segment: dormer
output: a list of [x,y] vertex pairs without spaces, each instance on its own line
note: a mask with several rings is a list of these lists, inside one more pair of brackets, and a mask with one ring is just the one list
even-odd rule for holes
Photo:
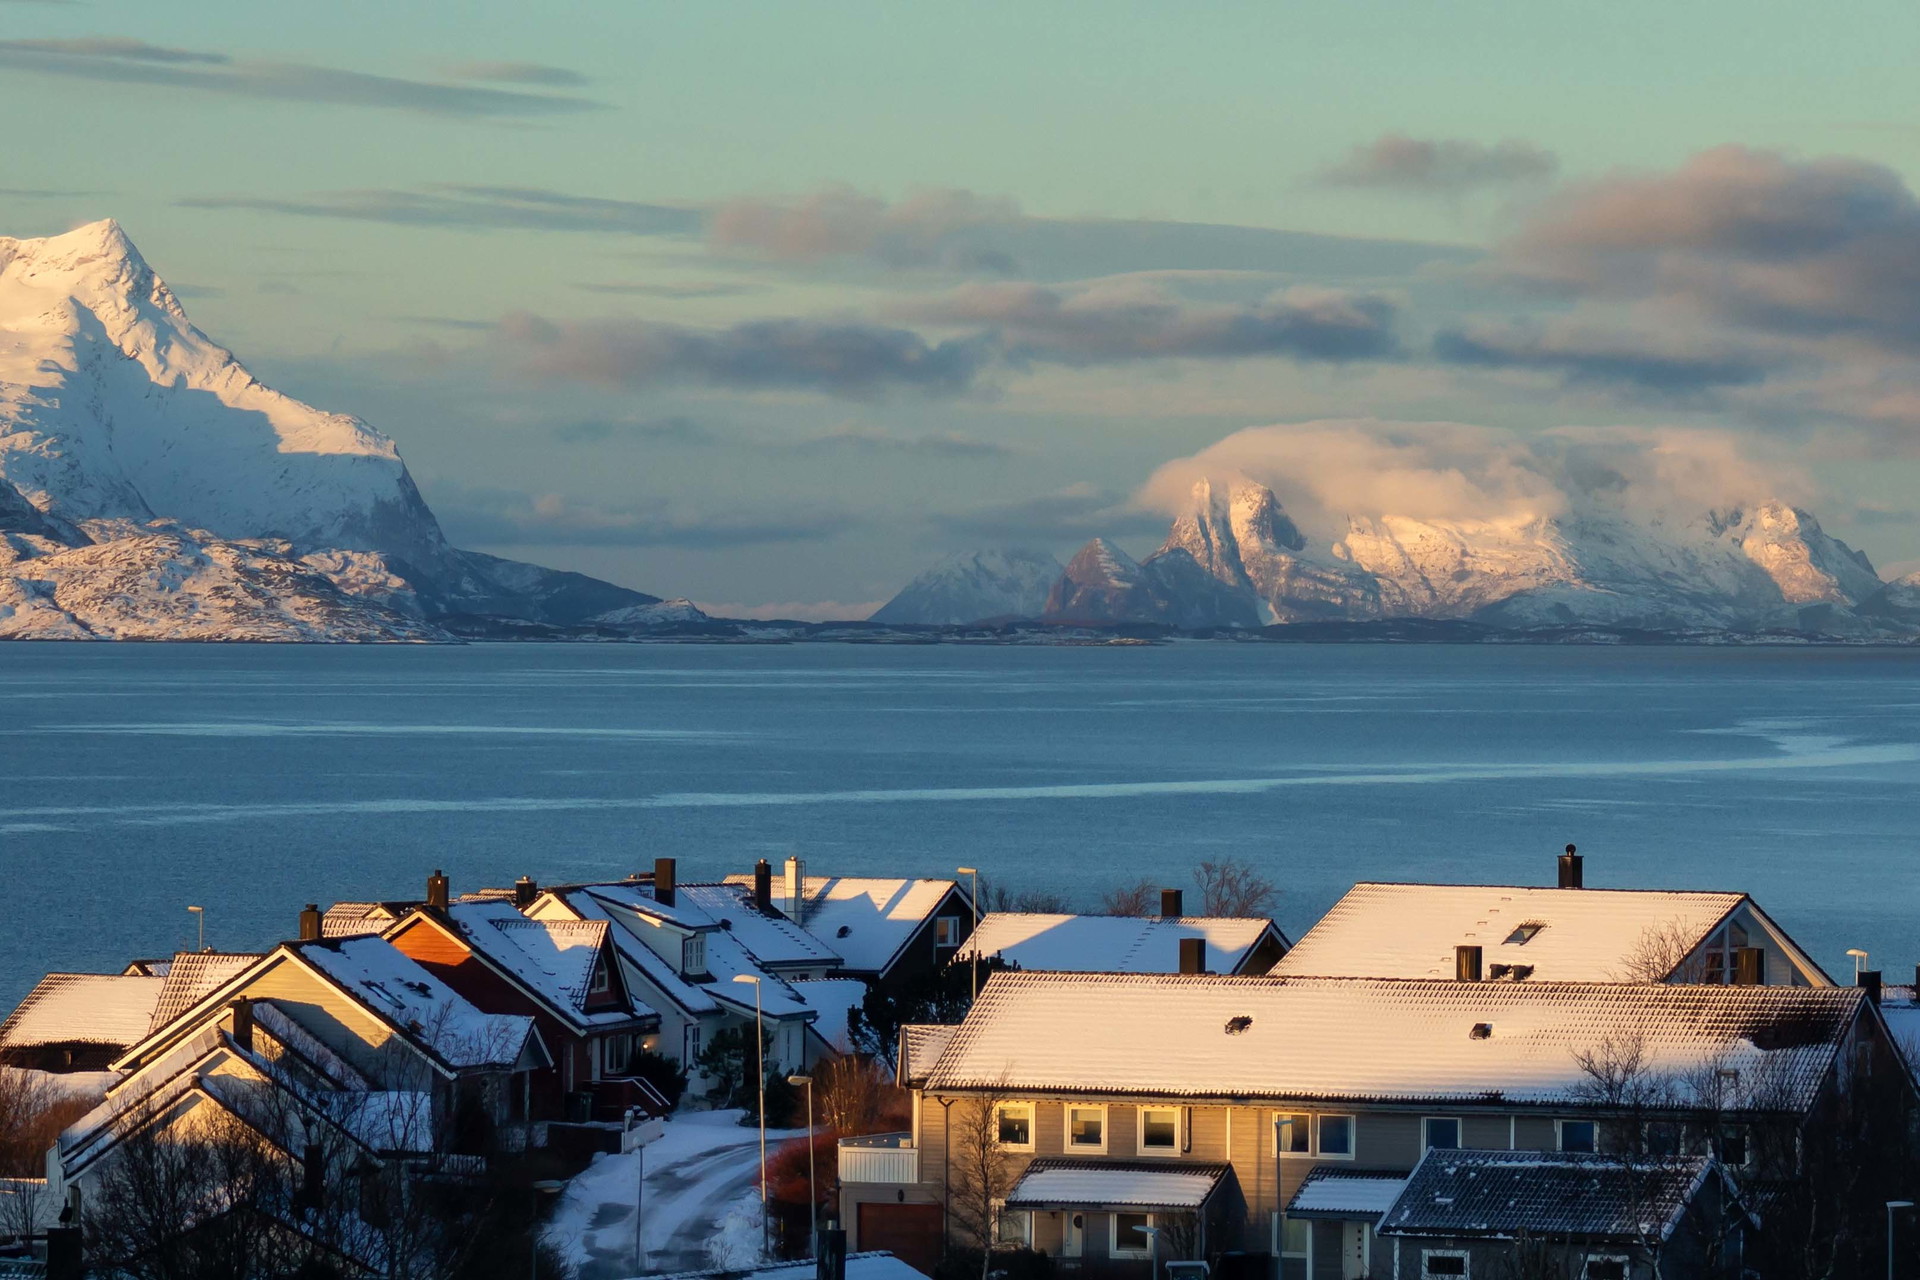
[[694,932],[682,935],[678,971],[689,980],[700,981],[710,980],[712,975],[707,971],[706,940],[703,933]]

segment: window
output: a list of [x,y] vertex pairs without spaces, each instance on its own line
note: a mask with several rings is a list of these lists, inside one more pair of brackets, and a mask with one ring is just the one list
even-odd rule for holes
[[1509,944],[1523,945],[1530,941],[1546,926],[1541,922],[1527,922],[1519,925],[1513,931],[1504,941]]
[[1106,1112],[1104,1107],[1069,1106],[1066,1113],[1066,1145],[1072,1149],[1104,1151],[1106,1146],[1105,1133],[1105,1122]]
[[1352,1159],[1354,1152],[1354,1117],[1347,1115],[1323,1115],[1318,1118],[1318,1152],[1323,1159]]
[[1718,1157],[1723,1165],[1735,1168],[1743,1167],[1748,1163],[1749,1155],[1748,1131],[1744,1125],[1728,1125],[1722,1127],[1718,1147]]
[[1311,1154],[1311,1116],[1304,1114],[1278,1114],[1276,1118],[1276,1135],[1278,1154],[1304,1156]]
[[1283,1258],[1294,1258],[1307,1259],[1310,1253],[1311,1233],[1311,1220],[1300,1218],[1290,1217],[1285,1220],[1281,1233],[1280,1251]]
[[1112,1236],[1109,1251],[1111,1257],[1140,1258],[1148,1257],[1152,1251],[1150,1239],[1143,1229],[1153,1227],[1155,1215],[1143,1213],[1115,1212],[1111,1219]]
[[1580,1280],[1626,1280],[1629,1275],[1628,1260],[1625,1256],[1611,1255],[1590,1255],[1586,1258]]
[[630,1033],[616,1033],[603,1039],[603,1074],[609,1076],[620,1076],[626,1074],[630,1067],[634,1044],[634,1036]]
[[1177,1152],[1179,1145],[1180,1113],[1177,1108],[1142,1107],[1139,1113],[1139,1149],[1144,1154],[1172,1154]]
[[1597,1129],[1595,1121],[1559,1120],[1558,1125],[1559,1150],[1563,1152],[1592,1153],[1597,1151]]
[[1010,1210],[999,1206],[996,1210],[995,1245],[1001,1247],[1027,1247],[1031,1245],[1033,1216],[1030,1210]]
[[996,1141],[1002,1147],[1031,1150],[1033,1146],[1033,1109],[1030,1103],[999,1104],[996,1108]]
[[706,972],[705,957],[705,940],[703,936],[695,934],[686,937],[682,943],[682,972],[687,975],[702,974]]
[[591,993],[603,993],[609,990],[610,982],[607,964],[604,955],[595,962],[591,977],[589,989]]
[[[1461,1148],[1460,1121],[1456,1118],[1426,1118],[1423,1124],[1423,1150],[1440,1149],[1447,1150]],[[1466,1274],[1462,1271],[1436,1274]]]
[[1465,1277],[1469,1275],[1467,1255],[1463,1252],[1451,1251],[1422,1251],[1422,1279],[1433,1277]]
[[956,916],[942,916],[935,919],[935,949],[956,949],[960,944],[960,918]]

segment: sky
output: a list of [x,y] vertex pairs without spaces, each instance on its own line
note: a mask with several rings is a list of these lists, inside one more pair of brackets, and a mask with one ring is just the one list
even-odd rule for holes
[[1390,501],[1458,519],[1566,500],[1567,485],[1658,492],[1661,502],[1798,501],[1887,571],[1920,566],[1920,115],[1912,69],[1920,32],[1906,3],[1734,3],[1122,3],[359,3],[308,6],[0,0],[0,112],[11,126],[0,182],[0,233],[30,237],[114,216],[206,330],[271,385],[390,433],[455,542],[741,613],[847,617],[872,608],[945,553],[1029,546],[1065,556],[1096,534],[1143,555],[1160,541],[1180,478],[1220,460],[1296,479],[1323,521]]

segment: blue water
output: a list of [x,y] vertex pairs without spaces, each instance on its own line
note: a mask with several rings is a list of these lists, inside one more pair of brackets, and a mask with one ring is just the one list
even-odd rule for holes
[[1140,877],[1180,885],[1196,860],[1232,855],[1258,862],[1283,888],[1278,917],[1296,937],[1356,878],[1550,883],[1559,847],[1579,843],[1591,885],[1747,889],[1835,973],[1851,972],[1845,949],[1863,946],[1893,975],[1920,961],[1920,866],[1913,857],[1920,782],[1920,653],[1894,651],[1191,645],[1123,649],[542,646],[312,648],[0,645],[0,841],[11,927],[0,931],[0,997],[11,1003],[44,970],[110,968],[198,941],[187,904],[205,906],[209,945],[257,948],[291,933],[303,902],[420,894],[428,871],[444,866],[457,886],[620,876],[673,854],[685,878],[715,876],[798,852],[816,872],[941,875],[971,864],[1012,887],[1057,890],[1091,906],[1106,885]]

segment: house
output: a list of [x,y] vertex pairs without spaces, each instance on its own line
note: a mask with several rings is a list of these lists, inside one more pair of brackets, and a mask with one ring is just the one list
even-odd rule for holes
[[1150,917],[1011,912],[988,912],[954,957],[955,964],[997,958],[1015,969],[1131,973],[1170,973],[1186,971],[1240,974],[1266,974],[1287,952],[1290,944],[1272,920],[1261,918],[1183,916],[1179,890],[1163,891],[1163,915]]
[[[388,926],[380,936],[435,975],[476,1007],[492,1013],[531,1017],[553,1061],[553,1071],[537,1072],[530,1084],[532,1120],[615,1121],[635,1106],[655,1115],[667,1110],[666,1099],[651,1085],[635,1078],[629,1067],[637,1053],[653,1044],[662,1020],[653,1007],[631,993],[614,950],[607,920],[529,918],[512,901],[489,897],[452,902],[447,878],[437,870],[429,880],[427,902]],[[522,905],[531,906],[537,891],[530,880],[521,880]],[[314,932],[312,911],[303,914],[303,937]]]
[[[1416,1278],[1509,1275],[1520,1258],[1532,1264],[1536,1274],[1559,1274],[1589,1280],[1654,1280],[1656,1276],[1725,1277],[1740,1276],[1750,1218],[1731,1179],[1711,1156],[1668,1156],[1633,1160],[1599,1153],[1429,1150],[1406,1180],[1394,1202],[1379,1216],[1374,1270]],[[1309,1177],[1289,1210],[1299,1213],[1302,1201],[1341,1181]]]
[[803,860],[788,858],[779,885],[772,885],[769,865],[762,860],[752,876],[729,877],[726,883],[754,887],[775,911],[801,926],[840,957],[831,976],[860,978],[870,983],[903,984],[935,971],[950,961],[970,933],[974,919],[974,905],[964,888],[954,880],[932,879],[806,876]]
[[43,978],[0,1027],[0,1064],[51,1072],[100,1071],[147,1033],[165,980],[159,977],[121,974],[53,973]]
[[[1068,1267],[1114,1274],[1143,1272],[1153,1227],[1165,1258],[1280,1254],[1282,1280],[1365,1275],[1383,1255],[1377,1224],[1428,1151],[1590,1152],[1654,1132],[1679,1155],[1716,1156],[1737,1180],[1791,1185],[1801,1152],[1904,1133],[1916,1092],[1869,991],[1859,988],[1013,972],[994,975],[958,1028],[909,1027],[902,1035],[900,1081],[914,1095],[912,1130],[842,1144],[839,1170],[852,1247],[931,1251],[989,1230],[994,1244],[1028,1244]],[[1351,1171],[1360,1181],[1296,1198],[1320,1169]]]
[[1832,986],[1832,980],[1749,896],[1739,893],[1584,888],[1580,854],[1562,855],[1559,887],[1361,883],[1353,887],[1273,968],[1280,975],[1440,979],[1453,976],[1460,946],[1476,948],[1488,980]]

